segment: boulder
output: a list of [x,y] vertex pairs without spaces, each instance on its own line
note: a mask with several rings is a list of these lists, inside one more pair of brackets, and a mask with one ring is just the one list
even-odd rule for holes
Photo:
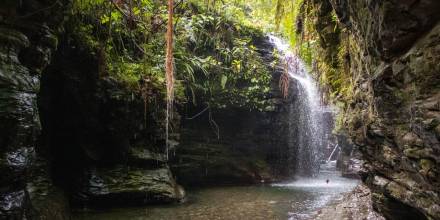
[[116,205],[123,206],[132,205],[153,204],[168,203],[181,201],[184,197],[184,193],[181,187],[176,184],[168,167],[150,170],[139,168],[118,166],[114,168],[101,168],[91,169],[84,178],[83,184],[76,197],[82,204],[97,207],[113,206]]

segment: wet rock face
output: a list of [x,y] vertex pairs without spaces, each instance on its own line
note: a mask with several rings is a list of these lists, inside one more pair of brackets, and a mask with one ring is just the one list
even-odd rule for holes
[[[133,203],[170,202],[180,200],[184,191],[176,184],[166,164],[164,153],[163,126],[152,113],[148,111],[148,127],[144,123],[143,101],[135,98],[139,96],[130,92],[112,79],[99,79],[97,72],[97,61],[91,57],[90,52],[66,43],[62,36],[64,13],[69,7],[70,0],[54,1],[27,0],[17,1],[6,0],[0,3],[0,208],[0,219],[69,219],[69,200],[86,205],[103,200],[105,206],[117,203]],[[90,184],[97,177],[103,180],[101,191]],[[116,189],[115,182],[122,186]],[[114,171],[118,167],[116,176]]]
[[[270,104],[266,111],[251,111],[247,108],[231,107],[224,109],[214,109],[198,114],[205,109],[189,105],[185,107],[185,111],[180,114],[188,116],[181,119],[181,139],[180,144],[176,149],[171,165],[172,170],[178,182],[186,186],[246,184],[251,184],[281,180],[289,177],[295,163],[289,155],[295,155],[289,151],[286,137],[289,131],[289,111],[287,103],[291,98],[287,99],[283,98],[279,89],[279,78],[283,69],[273,69],[272,88],[267,98]],[[261,55],[268,66],[274,59],[272,54],[273,48],[267,39],[254,39]],[[290,94],[294,97],[295,90]]]
[[250,112],[245,109],[227,109],[225,110],[212,112],[213,119],[218,126],[218,131],[210,122],[209,114],[202,115],[195,119],[183,121],[182,125],[181,144],[177,147],[175,157],[172,163],[172,169],[177,178],[178,182],[188,186],[201,185],[250,184],[254,183],[269,182],[282,179],[288,176],[288,160],[286,139],[282,136],[287,129],[286,121],[281,120],[280,115],[288,116],[287,111],[282,114],[278,112]]
[[184,194],[181,188],[176,185],[169,169],[167,166],[157,169],[148,169],[131,167],[129,168],[121,166],[110,169],[104,168],[92,169],[86,173],[88,180],[83,182],[80,195],[87,204],[96,207],[101,207],[118,205],[121,206],[147,204],[171,203],[184,198]]
[[26,208],[30,206],[27,203],[29,199],[26,194],[27,193],[23,190],[19,190],[21,191],[11,191],[0,194],[0,195],[2,199],[0,203],[0,211],[1,217],[2,219],[13,218],[18,219],[22,219],[26,218],[27,212],[30,211]]
[[440,2],[432,0],[412,1],[356,1],[330,0],[341,22],[347,29],[350,36],[350,70],[353,80],[352,97],[347,97],[345,112],[345,125],[354,143],[361,150],[367,172],[364,180],[372,190],[375,209],[379,210],[387,219],[440,219],[440,156],[440,141],[438,133],[440,118],[439,104],[440,100],[440,29],[439,20]]
[[[52,188],[39,188],[40,193],[36,193],[28,188],[28,183],[36,179],[50,179],[46,172],[33,172],[39,165],[38,161],[43,155],[39,154],[36,141],[40,131],[39,117],[36,104],[39,87],[39,78],[42,71],[49,63],[53,52],[57,46],[56,34],[63,21],[63,12],[68,6],[69,0],[57,1],[43,1],[25,0],[23,1],[1,1],[0,6],[0,174],[0,219],[26,219],[33,218],[37,219],[41,216],[51,216],[49,212],[44,211],[41,207],[49,205],[58,194],[52,192]],[[53,211],[65,212],[64,208],[57,209],[54,207]],[[59,204],[66,204],[64,199],[60,199]],[[35,213],[42,213],[36,217]],[[60,215],[58,219],[63,219]]]
[[364,44],[373,43],[368,41],[374,40],[374,44],[369,45],[369,52],[379,53],[382,58],[388,60],[401,55],[408,51],[420,37],[434,26],[440,17],[438,10],[440,7],[440,2],[433,0],[420,0],[422,1],[410,0],[401,1],[397,0],[377,1],[367,1],[329,0],[338,16],[340,22],[345,26],[355,31],[365,40]]
[[75,206],[87,206],[100,207],[120,205],[138,205],[156,203],[167,203],[179,201],[183,198],[183,191],[176,183],[168,167],[165,152],[165,146],[163,120],[163,112],[157,109],[165,109],[163,106],[152,106],[148,109],[144,109],[144,103],[139,94],[113,79],[104,77],[99,77],[97,60],[87,48],[80,48],[67,32],[61,39],[59,48],[51,65],[47,67],[42,76],[39,98],[42,126],[42,145],[51,157],[53,165],[53,174],[55,182],[66,190]]
[[[352,192],[345,194],[341,200],[336,204],[331,204],[323,209],[315,216],[312,218],[316,220],[341,219],[345,219],[362,220],[366,219],[371,220],[385,220],[385,218],[373,210],[373,206],[371,200],[372,196],[370,190],[366,186],[361,184],[355,188]],[[418,217],[413,219],[419,219]]]

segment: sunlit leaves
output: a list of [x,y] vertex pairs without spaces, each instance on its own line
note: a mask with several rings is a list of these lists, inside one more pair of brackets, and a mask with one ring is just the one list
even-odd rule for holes
[[226,89],[225,88],[228,78],[226,75],[222,75],[221,80],[221,85],[222,89]]
[[180,51],[176,57],[177,69],[180,69],[179,75],[187,81],[188,93],[192,97],[193,103],[200,104],[204,102],[214,108],[222,108],[230,106],[246,106],[250,108],[264,108],[265,103],[264,99],[265,95],[269,90],[269,84],[271,77],[257,52],[257,48],[251,43],[253,38],[262,36],[260,32],[250,29],[242,24],[231,21],[221,15],[214,13],[204,12],[206,13],[196,14],[188,18],[182,18],[184,21],[178,29],[178,37],[177,47]]
[[[176,11],[175,28],[175,45],[174,58],[176,70],[176,95],[177,101],[191,101],[195,104],[208,104],[214,108],[222,108],[230,106],[244,106],[254,109],[261,109],[267,104],[265,98],[270,87],[271,76],[268,67],[264,65],[255,45],[253,45],[254,38],[263,37],[262,33],[255,28],[264,23],[258,17],[253,7],[258,5],[270,7],[263,1],[224,0],[225,5],[220,1],[208,11],[204,9],[190,4],[196,2],[199,6],[204,4],[200,1],[184,1]],[[74,0],[74,18],[78,19],[75,33],[91,51],[104,51],[107,58],[105,64],[110,76],[116,78],[136,89],[141,79],[147,79],[154,88],[161,94],[165,94],[164,61],[165,57],[164,50],[164,25],[167,21],[166,14],[166,7],[163,1],[147,0],[118,1],[94,0]],[[262,20],[274,18],[268,16]],[[268,15],[267,11],[263,13]]]

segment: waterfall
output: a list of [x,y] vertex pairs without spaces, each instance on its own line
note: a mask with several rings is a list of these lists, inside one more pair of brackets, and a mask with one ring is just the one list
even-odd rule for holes
[[284,60],[288,74],[293,82],[291,87],[296,86],[296,88],[288,90],[296,93],[289,96],[294,96],[293,100],[289,106],[289,138],[288,142],[291,156],[293,157],[294,173],[300,176],[315,176],[319,171],[319,162],[321,158],[321,151],[324,146],[325,133],[324,129],[329,127],[325,125],[324,114],[325,109],[321,104],[321,97],[316,83],[307,70],[303,61],[295,54],[291,52],[288,43],[277,37],[273,36],[269,36],[270,41],[279,52]]

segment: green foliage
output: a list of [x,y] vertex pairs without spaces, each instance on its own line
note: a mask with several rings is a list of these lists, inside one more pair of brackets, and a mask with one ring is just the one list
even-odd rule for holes
[[[198,105],[208,105],[214,108],[222,108],[230,106],[243,106],[252,109],[265,109],[265,97],[268,91],[271,76],[253,42],[263,37],[263,33],[251,27],[244,21],[245,13],[239,12],[243,5],[234,6],[219,5],[217,9],[228,7],[228,12],[220,13],[216,10],[206,8],[198,1],[176,3],[175,24],[175,50],[174,54],[177,80],[176,93],[176,101],[181,103],[189,101]],[[97,57],[102,66],[100,75],[112,77],[117,79],[133,89],[140,89],[140,81],[147,80],[151,89],[165,97],[165,74],[164,67],[165,53],[164,49],[165,41],[164,37],[166,18],[166,8],[164,2],[152,0],[141,0],[125,1],[121,3],[99,0],[75,0],[72,19],[69,23],[74,38],[84,47]]]
[[263,109],[267,103],[265,103],[265,96],[269,90],[271,76],[266,65],[264,65],[256,47],[252,44],[253,38],[262,38],[262,33],[228,20],[226,17],[212,12],[205,12],[180,19],[183,20],[177,30],[176,66],[178,70],[178,75],[180,79],[184,79],[188,89],[188,94],[192,99],[194,104],[202,104],[217,108],[222,108],[230,106],[245,106],[250,108]]
[[[159,1],[150,0],[126,1],[127,3],[120,1],[119,5],[110,1],[96,0],[74,0],[71,21],[69,22],[71,31],[76,41],[80,43],[82,48],[86,48],[97,57],[99,65],[102,65],[100,75],[112,77],[123,83],[134,90],[142,90],[140,81],[147,81],[149,86],[148,90],[152,90],[162,98],[165,99],[165,75],[164,64],[165,56],[164,46],[165,42],[164,35],[164,25],[159,24],[165,21],[166,13],[166,7]],[[178,101],[185,101],[183,87],[177,82],[176,92]]]
[[[339,28],[336,13],[323,15],[319,4],[309,0],[259,0],[253,1],[235,0],[211,1],[191,0],[176,3],[175,46],[175,62],[178,85],[176,99],[181,102],[190,101],[197,105],[209,105],[213,107],[242,106],[261,109],[265,106],[265,95],[269,90],[270,74],[253,44],[256,39],[263,37],[264,33],[273,32],[289,40],[296,51],[311,68],[319,79],[323,87],[328,88],[333,97],[339,97],[350,93],[350,85],[346,58],[348,45],[332,47],[330,56],[325,52],[330,50],[324,47],[321,27],[324,23],[326,32],[339,34]],[[133,88],[138,88],[140,79],[146,79],[151,82],[155,90],[161,94],[165,92],[164,61],[166,10],[165,2],[154,0],[132,0],[118,6],[110,1],[98,0],[75,0],[73,12],[76,18],[74,32],[83,43],[88,48],[104,61],[105,68],[100,68],[108,75],[118,79]],[[334,45],[339,42],[329,42]]]
[[326,92],[332,100],[350,97],[351,89],[351,85],[349,71],[349,57],[348,50],[350,41],[347,39],[340,39],[343,35],[342,31],[339,26],[337,15],[333,10],[327,11],[327,8],[323,6],[324,3],[318,1],[305,0],[285,1],[279,0],[278,2],[284,10],[278,10],[283,13],[279,16],[281,21],[280,30],[281,34],[286,38],[290,40],[291,45],[295,47],[296,51],[310,68],[321,83],[322,90]]

